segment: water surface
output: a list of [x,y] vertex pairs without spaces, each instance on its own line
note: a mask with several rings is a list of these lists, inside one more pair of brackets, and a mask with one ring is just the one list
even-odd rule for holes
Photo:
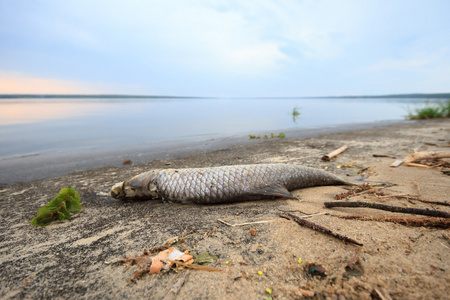
[[[427,99],[400,99],[396,98],[370,99],[342,98],[316,99],[292,98],[286,99],[188,98],[119,99],[115,98],[91,99],[87,98],[73,99],[22,99],[0,99],[0,158],[94,148],[144,144],[153,144],[164,141],[182,141],[211,139],[238,135],[278,133],[288,129],[300,129],[391,120],[403,120],[408,108],[423,102]],[[301,114],[294,119],[291,111],[296,107]]]

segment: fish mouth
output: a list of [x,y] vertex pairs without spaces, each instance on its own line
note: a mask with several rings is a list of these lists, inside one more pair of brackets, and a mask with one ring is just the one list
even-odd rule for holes
[[123,199],[125,198],[125,194],[123,188],[123,182],[121,182],[116,184],[111,188],[110,193],[111,197],[115,198],[116,199]]

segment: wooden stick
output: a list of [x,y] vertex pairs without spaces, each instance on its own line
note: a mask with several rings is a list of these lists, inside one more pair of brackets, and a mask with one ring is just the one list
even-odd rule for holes
[[419,198],[420,195],[415,195],[404,194],[400,195],[394,195],[380,196],[376,196],[380,199],[393,198],[405,198],[410,200],[419,201],[424,203],[433,204],[437,205],[450,206],[450,203],[423,199]]
[[341,216],[333,215],[339,218],[346,219],[353,219],[365,221],[380,221],[391,222],[405,225],[410,226],[418,226],[442,228],[450,228],[450,220],[445,218],[422,217],[422,218],[401,217],[395,216],[373,216],[361,214],[356,215],[354,214],[350,215]]
[[382,154],[373,154],[373,157],[383,157],[396,159],[396,157],[388,155]]
[[359,207],[370,208],[388,211],[401,213],[414,214],[424,215],[428,216],[444,218],[450,218],[450,213],[434,210],[414,208],[392,206],[381,204],[376,203],[360,202],[351,202],[338,201],[334,202],[324,202],[325,207],[329,208],[336,207]]
[[244,226],[256,224],[265,223],[271,222],[273,220],[262,221],[258,221],[245,223],[235,224],[231,224],[224,221],[220,219],[218,219],[218,223],[219,222],[231,227]]
[[417,167],[426,168],[431,168],[430,166],[417,163],[406,163],[407,166]]
[[421,151],[408,155],[404,160],[405,163],[409,163],[416,162],[421,160],[425,160],[443,158],[450,158],[450,152],[442,151],[433,152],[431,151]]
[[289,213],[283,213],[279,215],[279,217],[287,219],[292,220],[298,223],[299,225],[307,227],[312,229],[332,236],[344,241],[352,243],[361,246],[363,246],[363,244],[356,241],[346,236],[333,232],[330,230],[322,226],[298,217]]
[[322,157],[322,160],[326,161],[330,161],[335,157],[348,149],[348,146],[345,145],[327,154]]

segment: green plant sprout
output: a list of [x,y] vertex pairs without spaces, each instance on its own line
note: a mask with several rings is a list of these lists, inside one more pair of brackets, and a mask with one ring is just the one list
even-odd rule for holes
[[[252,139],[258,139],[262,138],[267,139],[269,138],[269,135],[257,136],[250,134],[249,133],[249,138]],[[277,135],[276,135],[272,133],[270,135],[271,138],[285,138],[285,134],[284,133],[280,133]]]
[[71,219],[71,213],[76,213],[82,210],[82,206],[80,203],[80,197],[77,191],[70,187],[68,188],[62,188],[58,195],[46,205],[40,208],[37,213],[37,217],[31,220],[31,224],[35,226],[44,226],[54,221],[58,220]]
[[300,116],[301,113],[300,112],[298,107],[294,107],[292,113],[292,115],[294,123],[295,123],[298,116]]

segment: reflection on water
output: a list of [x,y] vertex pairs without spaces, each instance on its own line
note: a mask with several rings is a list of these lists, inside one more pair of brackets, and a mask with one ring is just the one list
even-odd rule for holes
[[8,101],[10,103],[4,103],[0,102],[0,125],[25,124],[30,123],[34,123],[48,120],[63,119],[70,117],[78,117],[89,114],[98,109],[98,105],[93,104],[89,105],[85,103],[69,102],[71,103],[46,102],[40,103],[36,101],[26,101],[25,103]]
[[244,135],[272,132],[277,133],[285,129],[319,127],[342,124],[404,119],[407,103],[414,102],[425,102],[424,99],[407,100],[403,99],[204,99],[85,99],[28,99],[0,100],[0,157],[67,150],[79,148],[104,147],[119,145],[132,145],[178,139],[194,139],[201,140],[230,135]]

